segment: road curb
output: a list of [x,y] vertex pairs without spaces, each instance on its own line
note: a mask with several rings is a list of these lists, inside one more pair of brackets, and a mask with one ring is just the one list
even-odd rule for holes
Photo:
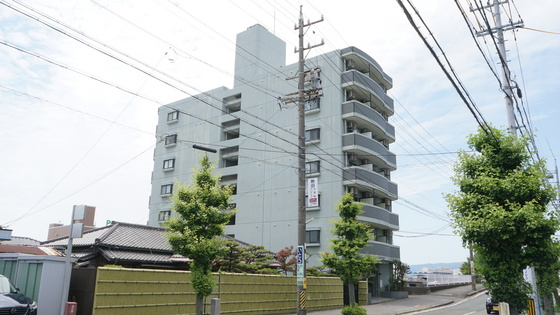
[[394,314],[397,315],[407,314],[419,312],[423,311],[437,308],[445,306],[452,304],[456,302],[456,300],[452,300],[450,301],[436,305],[421,309],[412,310]]

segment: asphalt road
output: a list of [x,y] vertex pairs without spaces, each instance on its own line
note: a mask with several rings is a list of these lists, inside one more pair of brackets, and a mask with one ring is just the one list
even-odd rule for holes
[[[471,285],[462,286],[450,289],[435,292],[425,295],[411,295],[407,298],[390,300],[380,300],[375,304],[362,306],[366,309],[367,314],[384,315],[437,312],[429,315],[447,314],[460,315],[485,315],[486,313],[484,306],[486,296],[482,287],[479,283],[476,288],[479,293],[473,292]],[[341,309],[335,310],[309,312],[310,315],[337,315],[341,314]]]
[[486,298],[486,294],[482,292],[476,295],[454,302],[448,305],[426,310],[415,312],[409,314],[439,315],[486,315],[485,302]]

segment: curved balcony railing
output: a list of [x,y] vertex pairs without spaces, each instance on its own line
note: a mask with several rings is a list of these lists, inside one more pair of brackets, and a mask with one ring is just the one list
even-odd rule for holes
[[356,150],[361,151],[365,154],[369,154],[376,158],[385,164],[388,168],[396,169],[396,155],[388,150],[385,146],[365,134],[353,133],[349,133],[342,136],[343,148],[344,151],[352,150]]
[[370,204],[364,203],[362,209],[364,212],[359,217],[364,217],[373,221],[377,225],[378,225],[387,229],[398,229],[399,225],[399,218],[398,214],[391,212],[387,210]]
[[368,76],[356,70],[350,70],[342,73],[342,84],[353,84],[361,86],[366,89],[374,96],[379,100],[379,105],[384,107],[388,111],[392,114],[394,111],[394,103],[393,99],[388,96],[378,83],[373,80]]
[[388,88],[392,88],[392,78],[383,71],[381,66],[370,56],[361,50],[353,46],[351,46],[341,50],[341,56],[346,57],[352,55],[359,57],[359,58],[368,62],[373,66],[375,70],[382,78],[385,82],[385,84]]
[[397,199],[398,193],[398,188],[397,184],[392,182],[383,176],[374,172],[358,167],[351,167],[343,169],[343,181],[354,181],[363,183],[367,185],[371,185],[371,188],[374,189],[382,190],[394,199]]
[[400,259],[400,247],[395,245],[372,241],[370,241],[367,246],[362,251],[362,253],[367,254],[371,254],[375,255],[382,260],[391,261],[396,259]]
[[342,104],[342,110],[343,118],[352,117],[352,116],[356,117],[361,118],[366,122],[371,124],[381,131],[388,137],[394,141],[395,137],[395,128],[384,119],[381,114],[369,106],[357,101],[350,101]]

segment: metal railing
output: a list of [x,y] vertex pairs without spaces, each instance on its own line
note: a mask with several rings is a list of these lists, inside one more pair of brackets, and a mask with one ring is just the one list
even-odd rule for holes
[[426,279],[425,282],[427,286],[451,285],[454,284],[462,284],[471,283],[471,275],[462,275],[440,274],[409,274],[407,279],[421,280]]

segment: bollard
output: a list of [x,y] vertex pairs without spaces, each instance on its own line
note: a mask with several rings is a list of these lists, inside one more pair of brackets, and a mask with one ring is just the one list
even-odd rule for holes
[[499,314],[502,315],[510,315],[510,313],[509,304],[505,302],[500,302],[499,305]]
[[211,307],[210,309],[211,313],[209,314],[214,315],[219,315],[220,313],[220,299],[218,298],[212,298],[211,301]]

